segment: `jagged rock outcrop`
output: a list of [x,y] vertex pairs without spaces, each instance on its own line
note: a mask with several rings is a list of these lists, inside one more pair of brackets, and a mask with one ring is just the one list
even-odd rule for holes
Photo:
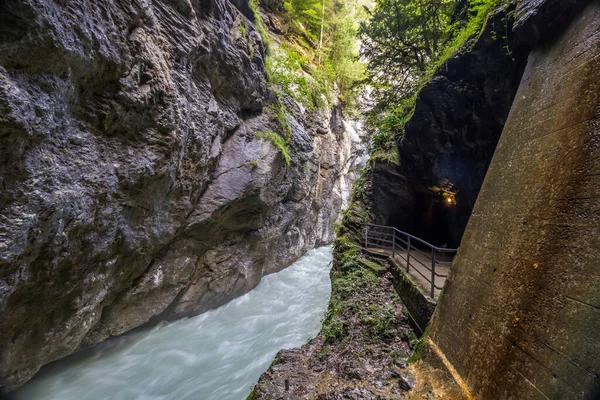
[[0,261],[0,384],[10,391],[30,378],[42,365],[146,323],[198,313],[217,306],[255,287],[263,275],[285,267],[309,248],[330,241],[341,203],[342,166],[348,162],[350,142],[346,131],[329,128],[330,114],[324,111],[302,111],[289,99],[285,100],[292,133],[290,144],[291,165],[286,167],[281,153],[267,140],[258,138],[256,133],[282,130],[273,113],[274,97],[267,88],[264,67],[265,47],[251,20],[253,16],[247,2],[170,0],[80,1],[20,0],[0,3]]
[[[520,23],[525,31],[538,32],[542,38],[532,52],[507,122],[485,180],[433,320],[430,334],[431,360],[435,361],[437,355],[455,370],[455,378],[477,399],[541,399],[590,400],[600,398],[600,290],[600,197],[600,2],[591,0],[585,11],[557,36],[540,30],[543,26],[529,27],[538,22],[535,12],[523,13]],[[523,7],[541,7],[539,13],[556,6],[559,2],[523,2]],[[564,23],[565,14],[553,14]]]

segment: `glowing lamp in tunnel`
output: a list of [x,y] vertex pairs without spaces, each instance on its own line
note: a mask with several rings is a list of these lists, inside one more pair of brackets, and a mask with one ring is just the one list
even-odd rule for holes
[[445,179],[440,183],[440,186],[434,186],[428,187],[431,191],[442,198],[444,204],[449,207],[456,205],[456,197],[457,191],[452,191],[453,185],[449,180]]
[[456,201],[455,192],[448,191],[444,191],[442,194],[443,198],[444,198],[444,202],[446,205],[447,206],[452,206],[456,205]]

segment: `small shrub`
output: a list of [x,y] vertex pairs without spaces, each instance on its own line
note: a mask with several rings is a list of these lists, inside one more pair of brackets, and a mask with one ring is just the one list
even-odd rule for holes
[[332,297],[328,309],[323,318],[321,332],[323,338],[325,343],[332,343],[338,340],[341,340],[346,337],[347,333],[343,323],[339,321],[338,316],[341,310],[342,305],[341,300],[333,296]]
[[332,318],[323,322],[321,333],[325,343],[332,343],[343,340],[347,336],[347,332],[344,324],[340,322],[336,316],[333,316]]
[[318,361],[322,361],[326,359],[327,355],[329,354],[329,350],[325,344],[324,346],[318,349],[317,352],[316,356]]
[[274,132],[270,130],[268,131],[260,131],[256,134],[258,138],[265,140],[269,140],[275,148],[277,148],[282,155],[283,156],[286,167],[289,167],[291,163],[291,159],[288,144],[284,138]]
[[273,105],[271,107],[274,112],[275,118],[278,122],[282,129],[284,138],[288,141],[292,139],[292,130],[290,122],[289,122],[287,110],[282,101],[279,94],[277,94],[277,102]]
[[249,0],[249,5],[252,10],[254,14],[255,18],[254,24],[263,41],[268,49],[271,42],[271,39],[267,28],[259,12],[260,5],[258,0]]
[[275,91],[281,91],[305,106],[309,108],[314,108],[313,95],[316,85],[316,80],[309,74],[304,71],[304,67],[308,69],[308,60],[291,45],[284,44],[280,45],[273,45],[267,58],[265,67],[269,84],[274,87]]
[[408,337],[410,346],[413,350],[413,354],[408,358],[408,363],[413,363],[417,361],[421,360],[425,352],[427,344],[426,345],[427,338],[429,334],[429,326],[428,326],[422,336],[419,339],[411,330]]

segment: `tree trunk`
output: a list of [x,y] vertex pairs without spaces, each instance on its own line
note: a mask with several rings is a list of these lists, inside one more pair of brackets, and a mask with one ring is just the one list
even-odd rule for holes
[[318,50],[318,62],[319,66],[321,64],[322,52],[323,35],[324,21],[325,4],[325,0],[322,0],[322,10],[321,21],[320,34]]

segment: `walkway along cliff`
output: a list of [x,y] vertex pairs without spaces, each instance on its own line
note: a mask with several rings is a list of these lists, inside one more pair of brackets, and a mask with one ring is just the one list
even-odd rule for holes
[[[0,386],[10,391],[29,379],[44,364],[62,358],[78,349],[124,333],[146,323],[200,313],[253,289],[265,274],[281,269],[312,247],[332,241],[352,156],[352,144],[337,107],[306,110],[287,97],[278,98],[266,87],[265,46],[254,25],[255,16],[246,1],[211,0],[207,1],[19,1],[0,2]],[[277,136],[289,131],[289,147],[277,146]]]

